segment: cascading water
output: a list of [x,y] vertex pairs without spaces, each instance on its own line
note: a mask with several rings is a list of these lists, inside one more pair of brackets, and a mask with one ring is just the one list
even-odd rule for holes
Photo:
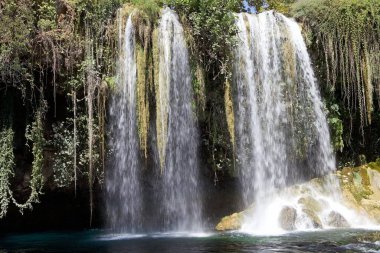
[[185,42],[183,29],[176,14],[168,8],[163,11],[159,27],[159,81],[157,89],[157,126],[160,130],[158,136],[161,163],[162,169],[161,173],[162,181],[162,214],[165,230],[201,230],[201,197],[199,183],[197,150],[198,133],[197,133],[195,116],[192,109],[192,101],[193,97],[191,77],[187,47]]
[[112,150],[111,166],[112,168],[107,176],[106,192],[107,196],[107,214],[109,226],[116,230],[126,232],[135,232],[141,229],[142,197],[142,192],[140,184],[140,163],[138,134],[137,127],[136,104],[136,67],[135,44],[135,32],[132,21],[132,13],[127,20],[124,31],[123,19],[119,16],[119,57],[117,69],[117,82],[116,91],[112,98],[110,110],[111,134],[112,137],[110,143]]
[[[271,11],[255,15],[242,13],[237,15],[236,22],[239,33],[239,40],[235,55],[234,73],[235,93],[235,125],[237,140],[237,151],[240,177],[242,186],[243,200],[246,206],[253,204],[243,226],[243,230],[259,233],[270,233],[281,231],[280,216],[295,220],[294,229],[315,228],[328,223],[328,218],[335,215],[332,211],[340,210],[340,214],[350,215],[349,209],[337,204],[330,198],[323,195],[312,187],[305,187],[298,192],[284,190],[289,184],[299,183],[314,176],[322,176],[332,172],[335,167],[335,159],[331,145],[328,126],[311,64],[301,32],[296,22],[280,14]],[[317,210],[306,210],[305,201],[316,198],[316,202],[323,202],[324,207]],[[332,180],[328,180],[324,187],[330,195],[337,183]],[[321,224],[313,220],[316,215]]]

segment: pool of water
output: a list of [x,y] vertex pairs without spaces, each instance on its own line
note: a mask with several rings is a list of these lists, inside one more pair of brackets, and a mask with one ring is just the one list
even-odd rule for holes
[[234,232],[235,233],[197,233],[193,234],[185,233],[163,233],[141,234],[112,234],[99,230],[95,230],[80,232],[60,232],[25,234],[14,234],[4,235],[0,237],[0,252],[104,252],[163,253],[167,252],[174,253],[199,252],[228,253],[226,252],[380,252],[380,231],[358,230],[351,230],[332,230],[292,233],[276,236],[256,236]]

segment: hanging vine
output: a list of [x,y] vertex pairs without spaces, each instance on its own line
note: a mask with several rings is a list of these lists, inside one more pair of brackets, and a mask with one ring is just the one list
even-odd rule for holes
[[11,128],[0,131],[0,151],[1,149],[0,156],[0,219],[6,215],[8,206],[10,204],[12,197],[12,192],[10,186],[10,179],[14,176],[13,169],[14,165],[13,142],[13,132]]
[[338,85],[343,97],[350,112],[358,112],[360,116],[360,129],[363,137],[364,135],[364,127],[371,124],[372,120],[372,113],[374,109],[373,96],[375,91],[379,97],[380,83],[379,73],[380,57],[380,2],[376,0],[308,0],[306,1],[300,1],[295,5],[294,10],[296,17],[303,21],[308,26],[309,26],[315,35],[315,42],[320,45],[324,53],[327,76],[327,83],[331,91],[335,91]]
[[28,143],[27,145],[32,148],[33,159],[32,166],[31,178],[30,183],[31,192],[28,198],[24,203],[20,203],[12,196],[13,203],[19,208],[22,214],[24,209],[32,209],[32,203],[39,203],[39,197],[42,193],[42,189],[44,184],[44,178],[42,172],[44,162],[44,158],[43,151],[45,143],[45,139],[43,133],[43,121],[45,104],[43,104],[37,112],[35,116],[35,120],[32,124],[27,127],[26,136]]

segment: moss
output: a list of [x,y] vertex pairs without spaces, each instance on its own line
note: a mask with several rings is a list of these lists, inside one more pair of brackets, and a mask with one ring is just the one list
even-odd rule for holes
[[345,167],[341,170],[341,174],[343,175],[347,175],[345,176],[349,175],[350,171],[351,173],[351,168],[349,167]]
[[206,105],[206,101],[205,80],[205,74],[203,69],[199,63],[196,63],[195,67],[192,68],[193,76],[192,81],[193,79],[193,88],[195,95],[197,106],[198,117],[204,113]]
[[377,171],[380,172],[380,159],[377,159],[376,162],[372,162],[368,163],[368,166],[372,169]]
[[161,65],[160,67],[162,56],[160,55],[164,53],[159,50],[160,39],[159,38],[159,30],[154,28],[153,35],[153,49],[154,75],[155,98],[156,100],[156,123],[157,143],[160,163],[161,173],[164,166],[166,151],[167,138],[168,122],[168,109],[169,103],[168,99],[169,93],[169,89],[168,84],[166,79],[167,77],[163,75],[164,71],[160,71]]
[[138,123],[140,146],[144,153],[146,158],[147,154],[147,142],[148,138],[149,116],[149,100],[147,94],[147,82],[146,78],[147,74],[147,61],[146,63],[147,58],[146,51],[138,43],[136,46],[137,70],[137,105]]
[[354,168],[347,167],[343,168],[341,172],[342,175],[341,180],[343,184],[343,188],[344,187],[349,190],[355,199],[358,203],[361,203],[362,199],[368,199],[368,198],[373,192],[371,189],[371,184],[370,180],[367,169],[368,170],[367,166],[361,166],[359,167],[352,167]]
[[366,187],[370,186],[370,177],[369,179],[367,168],[365,166],[361,166],[363,167],[360,167],[360,171],[359,172],[361,177],[361,181],[362,185]]
[[289,83],[290,81],[291,83],[295,82],[296,72],[296,61],[294,47],[290,39],[290,35],[287,35],[283,40],[282,47],[283,54],[282,52],[282,54],[284,58],[284,62],[286,62],[285,67],[285,73]]
[[225,86],[225,92],[224,96],[225,104],[225,110],[228,128],[228,131],[230,135],[230,139],[233,146],[233,150],[235,151],[235,135],[234,122],[235,124],[234,117],[234,113],[232,97],[231,85],[229,81],[227,80],[226,79]]

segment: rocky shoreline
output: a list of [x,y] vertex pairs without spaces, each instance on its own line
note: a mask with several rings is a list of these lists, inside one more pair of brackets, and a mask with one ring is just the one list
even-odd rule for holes
[[[333,198],[338,199],[348,212],[353,212],[363,217],[363,219],[372,224],[380,224],[380,158],[375,162],[370,163],[357,167],[345,167],[331,175],[326,176],[322,178],[316,178],[301,184],[291,186],[283,190],[278,194],[277,198],[290,197],[293,201],[288,205],[284,205],[277,215],[278,226],[285,231],[297,230],[297,222],[300,223],[300,220],[306,224],[306,228],[342,228],[354,226],[354,221],[347,219],[344,214],[333,209],[334,203],[326,200],[325,196],[338,195]],[[257,208],[255,203],[242,212],[234,213],[221,219],[215,228],[217,231],[240,230],[247,220],[251,221],[255,219],[254,213]],[[331,185],[335,185],[338,190],[337,194],[331,189]]]

